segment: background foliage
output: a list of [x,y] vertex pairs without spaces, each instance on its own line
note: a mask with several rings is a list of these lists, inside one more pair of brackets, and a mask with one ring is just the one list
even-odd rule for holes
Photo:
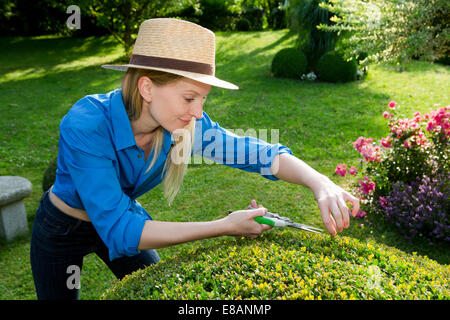
[[332,17],[332,13],[327,9],[320,6],[321,3],[326,3],[326,0],[291,0],[289,6],[288,16],[289,14],[290,29],[298,33],[298,42],[297,46],[304,52],[307,58],[309,71],[314,71],[318,60],[326,53],[333,50],[335,47],[338,36],[337,32],[329,31],[331,32],[324,31],[317,28],[320,25],[331,25],[333,22],[329,19]]
[[344,47],[348,55],[355,57],[363,53],[369,54],[363,63],[386,61],[399,63],[403,69],[405,61],[415,58],[421,58],[425,60],[432,61],[449,55],[450,35],[449,23],[450,3],[445,0],[331,0],[321,3],[322,7],[334,13],[332,20],[335,24],[329,25],[323,24],[319,29],[334,32],[343,33],[347,36]]
[[[171,17],[184,19],[201,25],[214,31],[225,30],[237,30],[239,25],[248,22],[248,30],[281,29],[287,26],[286,22],[284,1],[270,0],[185,0],[181,1],[171,0],[80,0],[75,2],[71,0],[18,0],[13,2],[6,0],[0,0],[0,35],[9,36],[30,36],[50,34],[58,34],[68,36],[84,37],[111,34],[124,49],[125,59],[129,58],[137,33],[140,23],[147,19],[159,17]],[[69,30],[65,24],[69,16],[66,12],[67,7],[73,4],[79,5],[81,13],[81,30]]]

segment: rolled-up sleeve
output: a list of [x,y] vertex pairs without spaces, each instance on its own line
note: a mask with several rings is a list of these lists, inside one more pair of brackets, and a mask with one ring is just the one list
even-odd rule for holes
[[95,229],[109,250],[109,256],[111,260],[123,256],[131,256],[137,254],[141,235],[145,222],[150,219],[146,211],[127,196],[121,188],[116,167],[114,165],[113,149],[108,143],[108,137],[103,136],[98,130],[83,130],[60,127],[60,143],[64,143],[64,161],[80,199]]
[[193,153],[201,156],[214,162],[222,164],[249,172],[255,172],[260,174],[265,178],[276,181],[278,179],[271,170],[276,155],[284,153],[293,154],[291,150],[287,147],[278,143],[272,144],[252,136],[239,136],[229,130],[222,128],[218,123],[211,120],[207,114],[203,111],[203,118],[196,121],[196,126]]

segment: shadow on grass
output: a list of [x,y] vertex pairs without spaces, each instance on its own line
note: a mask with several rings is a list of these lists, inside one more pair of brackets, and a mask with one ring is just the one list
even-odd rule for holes
[[254,56],[266,51],[270,50],[281,45],[284,42],[291,39],[292,37],[297,36],[297,33],[290,31],[284,35],[277,40],[266,46],[265,47],[253,50],[252,52],[247,55],[250,56]]
[[44,67],[50,67],[55,65],[62,64],[89,57],[108,54],[112,50],[117,50],[117,44],[112,37],[105,36],[101,37],[75,38],[53,37],[34,37],[30,38],[14,37],[4,37],[0,38],[0,47],[5,48],[0,53],[0,74],[13,71],[17,69]]
[[64,111],[68,111],[72,104],[86,95],[107,92],[109,88],[115,87],[115,84],[120,84],[120,79],[121,73],[110,73],[96,64],[95,66],[79,67],[72,69],[47,72],[29,79],[12,79],[1,84],[2,93],[4,98],[0,98],[0,103],[4,105],[9,105],[9,110],[3,110],[0,114],[5,113],[20,118],[30,118],[36,120],[33,115],[40,114],[51,117],[52,111],[59,108],[64,104]]

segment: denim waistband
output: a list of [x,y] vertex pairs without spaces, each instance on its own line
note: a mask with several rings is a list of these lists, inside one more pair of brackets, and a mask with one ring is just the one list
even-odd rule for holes
[[67,214],[62,211],[53,204],[50,199],[49,194],[50,188],[49,190],[45,191],[41,197],[40,201],[42,206],[44,206],[46,211],[50,214],[64,220],[65,221],[69,223],[79,223],[77,224],[83,223],[91,225],[90,224],[92,223],[82,220],[78,219]]

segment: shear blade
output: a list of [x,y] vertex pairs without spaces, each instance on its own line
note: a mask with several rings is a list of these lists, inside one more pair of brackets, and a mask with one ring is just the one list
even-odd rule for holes
[[323,231],[321,229],[306,225],[293,222],[295,223],[290,224],[291,227],[293,227],[307,231],[315,233],[317,233],[321,234]]

